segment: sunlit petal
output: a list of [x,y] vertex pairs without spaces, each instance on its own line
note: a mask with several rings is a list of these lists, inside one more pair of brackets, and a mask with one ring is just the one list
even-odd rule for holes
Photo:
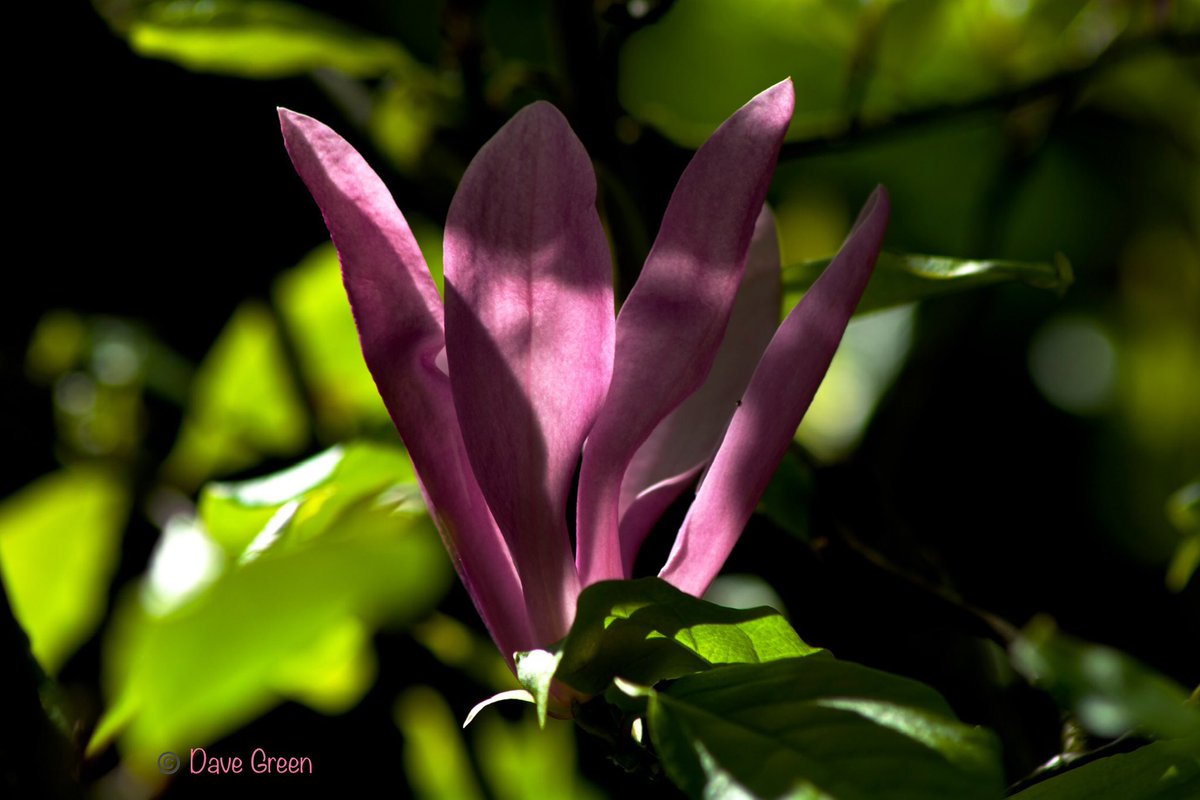
[[871,274],[880,249],[890,213],[888,192],[879,186],[869,198],[840,252],[780,327],[762,357],[677,538],[661,576],[684,591],[701,595],[724,564],[785,452],[826,371]]
[[632,564],[647,534],[666,508],[687,490],[703,466],[713,457],[758,361],[777,328],[781,304],[780,253],[773,213],[764,205],[753,234],[744,275],[735,300],[729,324],[706,381],[697,390],[663,420],[637,452],[626,471],[621,488],[620,538],[626,578],[631,576]]
[[695,155],[674,191],[651,253],[618,318],[612,383],[585,448],[580,479],[577,522],[578,564],[583,584],[624,575],[618,532],[620,485],[629,462],[657,425],[705,380],[726,328],[743,271],[749,244],[794,106],[794,92],[789,79],[758,95],[727,120]]
[[381,180],[352,147],[328,127],[308,117],[280,109],[281,126],[291,160],[322,211],[342,264],[344,280],[359,332],[365,360],[419,474],[424,495],[460,576],[504,655],[532,646],[521,586],[506,545],[483,498],[469,465],[457,420],[448,379],[434,364],[444,344],[442,311],[437,292],[410,229]]
[[463,178],[448,214],[445,248],[447,355],[455,405],[474,471],[523,578],[536,636],[548,643],[564,635],[573,615],[578,586],[567,524],[567,502],[583,442],[607,390],[612,361],[614,322],[611,257],[596,208],[596,182],[590,159],[561,113],[548,103],[536,103],[523,109],[480,150]]

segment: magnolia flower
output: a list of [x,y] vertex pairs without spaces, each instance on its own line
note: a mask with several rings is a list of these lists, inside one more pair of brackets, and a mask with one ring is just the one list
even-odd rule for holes
[[321,209],[337,250],[367,365],[416,468],[426,502],[467,590],[510,666],[514,652],[550,645],[566,635],[581,588],[596,581],[628,577],[641,542],[664,510],[705,473],[660,577],[698,596],[721,569],[784,453],[830,362],[875,261],[889,214],[889,199],[881,187],[871,196],[839,255],[776,332],[779,309],[779,259],[774,223],[763,202],[794,106],[793,85],[787,80],[755,97],[722,125],[696,154],[678,182],[639,280],[615,316],[611,256],[596,205],[596,181],[587,154],[560,111],[543,101],[524,108],[481,149],[468,168],[449,209],[444,246],[444,306],[408,225],[381,180],[354,149],[323,123],[290,111],[279,111],[290,159]]

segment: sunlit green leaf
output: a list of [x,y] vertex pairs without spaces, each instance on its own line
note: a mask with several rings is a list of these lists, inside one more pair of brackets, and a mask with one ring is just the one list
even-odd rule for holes
[[1200,740],[1173,740],[1152,743],[1132,752],[1109,756],[1071,769],[1063,774],[1048,778],[1012,796],[1012,800],[1189,800],[1200,795]]
[[111,0],[97,0],[97,6],[127,38],[133,50],[142,56],[172,61],[192,70],[254,78],[275,78],[308,73],[319,68],[334,69],[358,77],[369,77],[408,67],[411,58],[395,42],[358,31],[332,18],[291,3],[268,0],[174,0],[122,7]]
[[[1018,281],[1037,288],[1064,291],[1073,281],[1068,263],[1061,258],[1057,263],[954,259],[946,257],[890,253],[884,252],[879,256],[874,273],[856,310],[859,314],[913,302],[929,297],[1007,282]],[[783,270],[784,290],[784,314],[789,312],[828,266],[830,259],[822,259],[787,267]]]
[[122,481],[101,469],[78,467],[45,476],[0,503],[0,570],[16,618],[30,638],[33,654],[46,671],[53,674],[91,634],[106,612],[108,585],[119,556],[121,536],[130,500]]
[[416,685],[406,690],[396,703],[395,717],[405,741],[404,750],[405,772],[415,797],[424,800],[471,800],[482,796],[460,727],[445,699],[431,688]]
[[437,125],[445,115],[441,107],[443,100],[435,85],[427,81],[394,81],[380,90],[372,106],[370,130],[374,143],[400,170],[407,172],[419,167]]
[[541,800],[545,798],[562,798],[566,800],[593,800],[601,795],[581,777],[576,767],[575,727],[565,722],[555,722],[541,729],[530,712],[517,722],[508,722],[498,715],[488,715],[474,723],[469,730],[478,757],[480,768],[492,796],[500,800]]
[[1049,619],[1039,618],[1030,623],[1010,648],[1014,665],[1038,686],[1047,690],[1073,711],[1084,727],[1101,736],[1113,737],[1134,730],[1158,737],[1200,737],[1200,707],[1186,703],[1189,694],[1181,687],[1130,657],[1110,648],[1078,641],[1059,632]]
[[740,610],[724,608],[693,597],[654,577],[630,581],[605,581],[588,586],[580,596],[575,623],[561,646],[561,659],[555,678],[586,694],[603,692],[616,676],[649,686],[659,681],[705,670],[717,664],[762,662],[808,655],[819,651],[805,644],[777,611],[767,608]]
[[835,461],[848,455],[863,435],[877,405],[901,370],[909,353],[913,337],[913,307],[909,305],[887,309],[851,319],[831,364],[794,437],[816,461],[827,463]]
[[846,800],[901,798],[1000,798],[1004,790],[997,743],[989,731],[959,723],[938,693],[914,681],[820,654],[809,658],[781,660],[763,664],[724,666],[679,679],[666,690],[648,692],[648,717],[651,737],[668,774],[690,797],[827,798]]
[[778,0],[734,6],[712,0],[676,3],[660,21],[637,32],[622,49],[619,91],[623,105],[638,119],[655,127],[677,142],[692,146],[700,145],[726,117],[757,93],[791,75],[803,90],[799,92],[790,133],[796,136],[835,129],[841,117],[840,110],[862,5],[855,0],[821,3],[804,0]]
[[249,302],[239,307],[198,369],[186,415],[178,439],[165,465],[167,473],[185,485],[192,485],[212,475],[248,467],[267,455],[290,455],[303,447],[308,437],[307,416],[288,368],[279,333],[270,312],[257,303]]
[[[374,676],[374,660],[369,648],[369,632],[382,623],[409,622],[427,612],[446,590],[452,573],[441,545],[407,471],[396,469],[399,451],[356,445],[334,450],[282,475],[224,487],[206,509],[215,520],[219,509],[226,539],[220,543],[207,539],[219,565],[217,575],[172,597],[172,580],[187,583],[196,547],[179,554],[161,545],[137,594],[129,593],[115,616],[113,634],[106,646],[106,680],[112,702],[93,743],[97,746],[119,731],[122,753],[135,770],[151,766],[154,752],[212,741],[286,698],[295,698],[327,712],[342,711],[361,697]],[[252,509],[266,509],[282,504],[236,558],[219,558],[220,552],[238,552],[234,544],[245,540]],[[202,514],[193,525],[193,535],[206,537]]]
[[791,140],[839,134],[855,123],[880,124],[903,112],[960,104],[1015,89],[1061,72],[1086,66],[1122,37],[1144,36],[1163,23],[1131,3],[1091,3],[1086,0],[1063,0],[1053,3],[946,3],[933,0],[865,4],[856,0],[775,0],[732,6],[715,0],[674,3],[666,16],[632,36],[621,53],[620,100],[633,115],[681,144],[696,146],[749,97],[790,75],[798,88],[796,110],[789,133]]
[[336,252],[332,244],[325,244],[313,251],[299,265],[280,276],[274,287],[274,296],[289,335],[294,343],[310,396],[322,430],[328,438],[334,439],[355,431],[364,423],[383,423],[387,421],[387,413],[362,356],[357,333],[343,286]]

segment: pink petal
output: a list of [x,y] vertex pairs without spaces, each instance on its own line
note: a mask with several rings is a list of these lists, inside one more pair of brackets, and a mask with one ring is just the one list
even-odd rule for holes
[[321,209],[342,263],[344,281],[356,321],[364,356],[383,399],[419,473],[425,498],[457,569],[495,641],[511,662],[513,652],[539,644],[530,634],[520,581],[506,546],[471,472],[455,412],[449,381],[434,363],[444,344],[442,310],[437,291],[409,227],[381,180],[349,144],[321,122],[280,108],[281,127],[292,162]]
[[765,205],[759,216],[750,245],[746,267],[727,328],[709,374],[702,386],[664,419],[636,453],[623,478],[620,502],[620,537],[625,576],[630,577],[638,549],[659,517],[686,489],[715,452],[758,361],[777,328],[781,304],[780,255],[773,213]]
[[476,477],[509,546],[524,582],[535,633],[546,645],[567,634],[579,589],[567,522],[567,504],[583,443],[607,390],[612,364],[615,325],[611,257],[596,208],[596,181],[589,157],[559,110],[541,101],[523,109],[484,146],[468,167],[448,214],[445,250],[447,353],[456,409]]
[[719,572],[783,456],[830,363],[849,320],[867,284],[880,249],[890,213],[890,199],[881,186],[869,198],[840,252],[780,327],[757,366],[749,386],[680,531],[674,547],[660,576],[684,591],[700,596]]
[[695,155],[675,189],[649,257],[618,318],[612,383],[584,450],[579,489],[577,535],[579,572],[584,585],[600,580],[624,576],[618,533],[619,501],[622,478],[636,452],[661,420],[704,382],[725,331],[744,268],[748,247],[794,106],[794,92],[789,79],[758,95],[727,120]]

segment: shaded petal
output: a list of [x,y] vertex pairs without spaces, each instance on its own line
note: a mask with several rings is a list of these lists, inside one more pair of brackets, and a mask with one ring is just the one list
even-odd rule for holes
[[449,381],[434,363],[444,344],[442,310],[438,294],[411,231],[381,180],[349,144],[325,125],[306,116],[280,109],[281,128],[293,164],[321,209],[342,263],[343,276],[367,364],[420,477],[423,494],[459,573],[495,641],[511,663],[513,652],[535,646],[527,621],[521,585],[509,553],[471,471],[455,414]]
[[827,370],[849,320],[867,284],[880,249],[890,213],[890,202],[886,190],[881,186],[870,196],[837,256],[780,327],[763,356],[676,539],[675,545],[660,576],[684,591],[700,596],[718,573],[767,486]]
[[444,258],[446,284],[447,354],[455,405],[475,475],[509,546],[524,583],[535,635],[546,645],[564,636],[574,614],[578,586],[567,523],[567,504],[584,439],[603,400],[611,371],[615,322],[611,257],[596,207],[596,182],[590,159],[561,112],[540,101],[523,109],[480,150],[467,169],[448,213]]
[[780,254],[774,216],[768,207],[764,206],[756,223],[747,258],[745,272],[735,300],[729,323],[706,381],[697,390],[663,420],[636,453],[623,478],[620,501],[620,538],[625,577],[631,577],[634,561],[644,539],[660,516],[691,484],[692,480],[714,455],[758,361],[777,328],[781,304]]
[[694,156],[675,189],[649,257],[618,318],[612,383],[584,450],[579,489],[577,532],[579,573],[584,584],[623,576],[618,530],[620,486],[628,464],[658,423],[705,380],[726,327],[744,268],[748,247],[794,106],[793,87],[789,79],[758,95],[727,120]]

